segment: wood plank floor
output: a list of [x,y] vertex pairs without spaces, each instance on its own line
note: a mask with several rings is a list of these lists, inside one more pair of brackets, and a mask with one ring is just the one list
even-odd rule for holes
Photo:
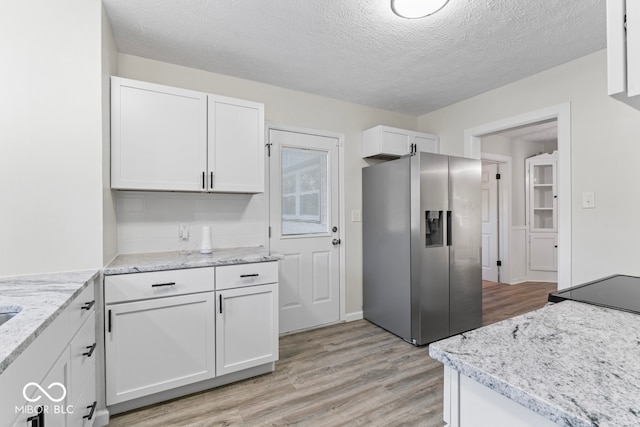
[[[289,425],[314,426],[443,426],[442,416],[443,369],[441,364],[431,359],[426,346],[417,348],[365,320],[362,320],[280,337],[280,360],[276,363],[276,372],[112,417],[108,427],[131,426],[145,427],[170,426],[276,426]],[[548,293],[556,290],[556,284],[530,282],[512,286],[483,281],[483,324],[489,324],[545,306]]]

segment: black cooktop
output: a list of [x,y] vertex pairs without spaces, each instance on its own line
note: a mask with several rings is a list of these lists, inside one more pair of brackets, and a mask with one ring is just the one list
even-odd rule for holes
[[636,313],[640,315],[640,277],[620,275],[611,276],[563,290],[559,292],[549,294],[548,301],[553,302],[560,302],[566,300],[571,300],[617,309]]

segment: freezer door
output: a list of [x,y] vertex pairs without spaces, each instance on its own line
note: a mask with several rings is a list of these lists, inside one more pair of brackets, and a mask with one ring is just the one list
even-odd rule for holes
[[413,226],[412,237],[412,273],[413,277],[412,298],[412,334],[418,346],[449,336],[449,250],[446,240],[448,201],[448,156],[435,154],[417,153],[414,162],[418,162],[412,186],[416,191],[413,198],[416,204],[412,211],[412,222]]
[[364,318],[408,341],[411,339],[411,302],[410,221],[410,158],[403,158],[367,167],[362,170],[363,190],[363,214],[362,218],[363,236],[363,306]]
[[450,334],[453,335],[482,326],[482,284],[481,261],[481,162],[478,160],[454,157],[449,157],[449,186],[450,220],[448,232],[448,242],[450,246]]

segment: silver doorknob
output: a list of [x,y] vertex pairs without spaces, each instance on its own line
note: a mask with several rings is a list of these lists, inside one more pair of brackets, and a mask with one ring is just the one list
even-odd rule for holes
[[333,239],[332,242],[333,245],[336,246],[341,244],[341,240],[339,239]]

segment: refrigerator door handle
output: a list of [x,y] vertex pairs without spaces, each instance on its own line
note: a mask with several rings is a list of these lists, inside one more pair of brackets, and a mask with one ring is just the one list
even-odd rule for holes
[[448,246],[452,246],[452,221],[451,223],[452,217],[452,211],[448,210],[447,212],[446,219],[446,231],[447,229],[446,237],[446,245]]

